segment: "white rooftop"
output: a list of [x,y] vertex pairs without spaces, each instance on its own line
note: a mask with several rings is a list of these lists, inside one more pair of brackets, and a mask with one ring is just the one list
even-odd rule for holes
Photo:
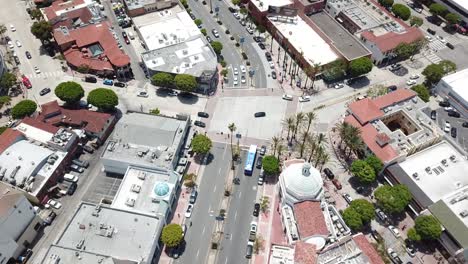
[[434,203],[446,196],[468,185],[468,179],[467,175],[468,169],[468,162],[465,157],[460,154],[454,147],[445,141],[443,141],[435,145],[406,158],[407,159],[399,164],[407,175],[412,184],[417,185],[422,193],[423,193]]
[[254,1],[250,1],[262,12],[267,11],[269,7],[270,6],[275,7],[279,7],[286,6],[294,3],[292,2],[294,1],[286,0],[252,0]]
[[144,214],[160,216],[160,217],[165,218],[168,210],[173,199],[177,188],[177,183],[180,177],[180,176],[170,170],[144,169],[133,167],[129,167],[113,200],[112,207],[123,210],[136,212]]
[[[456,93],[460,97],[464,99],[464,100],[468,102],[468,90],[466,86],[468,82],[468,69],[464,69],[464,70],[459,71],[449,75],[442,78],[442,82],[451,87],[452,91]],[[468,7],[468,2],[466,4]]]
[[299,16],[286,18],[277,16],[270,16],[269,19],[272,23],[279,31],[291,44],[299,53],[303,52],[303,57],[311,64],[318,63],[321,65],[325,65],[339,58],[337,54],[332,49],[328,43],[311,27],[301,18]]
[[449,1],[454,3],[465,10],[466,11],[468,11],[468,1],[464,0],[451,0]]
[[309,164],[304,162],[300,163],[299,162],[288,165],[281,174],[280,179],[280,186],[284,201],[291,206],[298,202],[309,200],[316,201],[321,199],[323,192],[323,181],[320,172]]
[[295,250],[292,248],[284,246],[273,245],[271,249],[271,254],[269,260],[269,264],[294,264],[294,254]]
[[44,130],[34,127],[22,122],[23,123],[21,123],[15,127],[15,129],[23,133],[26,137],[43,143],[47,143],[50,139],[51,140],[54,135],[54,134]]

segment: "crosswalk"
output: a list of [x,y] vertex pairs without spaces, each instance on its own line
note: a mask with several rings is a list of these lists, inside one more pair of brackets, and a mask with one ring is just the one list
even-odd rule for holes
[[30,79],[47,78],[60,77],[65,75],[66,74],[62,71],[55,71],[51,72],[42,72],[39,74],[34,73],[28,74],[26,74],[26,78],[27,77]]
[[439,57],[439,56],[432,52],[428,52],[423,55],[431,62],[431,63],[436,64],[440,62],[441,61],[443,60]]
[[445,48],[447,48],[447,46],[443,43],[440,41],[436,39],[437,40],[434,40],[427,45],[433,50],[436,51],[441,50]]

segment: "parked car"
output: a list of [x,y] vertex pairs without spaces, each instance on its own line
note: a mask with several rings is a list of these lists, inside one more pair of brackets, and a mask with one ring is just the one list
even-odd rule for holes
[[75,183],[71,183],[69,187],[68,186],[67,194],[69,195],[73,195],[77,188],[77,184]]
[[260,204],[259,203],[255,203],[254,206],[253,216],[258,217],[259,215],[260,208]]
[[43,225],[45,226],[47,225],[51,225],[55,218],[56,218],[57,214],[55,212],[51,211],[48,216],[44,219]]
[[262,38],[258,36],[254,36],[253,38],[255,42],[261,43],[262,42]]
[[210,42],[211,44],[212,40],[210,36],[206,36],[206,38],[209,44]]
[[187,230],[187,226],[184,224],[180,227],[182,227],[182,236],[184,239]]
[[168,92],[169,97],[170,96],[178,96],[179,93],[177,91],[171,90]]
[[272,57],[270,53],[269,52],[265,52],[265,54],[267,61],[270,61],[268,62],[272,61]]
[[447,101],[441,101],[440,103],[439,101],[439,106],[444,107],[449,107],[450,105],[451,104]]
[[74,159],[73,158],[72,163],[84,168],[88,168],[89,164],[89,162],[87,161],[83,161],[78,159]]
[[122,82],[116,82],[115,81],[114,86],[123,88],[126,87],[126,84]]
[[251,259],[253,252],[253,247],[254,243],[252,241],[248,241],[246,251],[246,255],[244,256],[248,259]]
[[90,154],[94,153],[94,149],[91,147],[87,145],[83,145],[83,147],[82,147],[84,151],[90,153]]
[[460,118],[461,114],[460,116],[460,113],[453,110],[449,110],[451,111],[448,111],[448,116],[456,118]]
[[328,168],[326,168],[323,170],[325,174],[328,178],[328,179],[333,180],[335,176],[334,177],[334,173]]
[[399,230],[395,227],[393,225],[389,225],[388,227],[390,231],[395,237],[399,238],[401,236]]
[[411,79],[409,80],[407,80],[406,83],[408,86],[411,86],[416,84],[417,82],[415,80]]
[[104,85],[107,85],[112,86],[113,85],[113,81],[109,79],[105,79],[103,82]]
[[145,91],[141,91],[137,93],[138,98],[139,97],[148,98],[149,96],[149,94]]
[[73,182],[77,183],[75,182],[78,182],[79,178],[75,175],[67,173],[66,173],[63,178],[64,178],[65,181]]
[[388,218],[387,216],[381,209],[377,208],[376,207],[375,212],[377,216],[381,221],[385,223],[386,222]]
[[306,95],[302,95],[304,96],[299,97],[299,102],[309,102],[311,99],[311,97]]
[[272,79],[277,79],[277,75],[275,71],[272,71],[271,74]]
[[50,208],[51,207],[55,209],[60,209],[62,206],[63,205],[59,202],[53,199],[50,199],[46,202],[48,203],[44,206],[47,208]]
[[283,94],[282,99],[286,100],[291,101],[293,100],[293,96],[288,94]]
[[462,127],[468,128],[468,122],[463,122]]
[[51,89],[49,88],[45,88],[41,90],[39,94],[41,95],[39,96],[43,96],[51,92]]
[[197,198],[198,194],[198,193],[196,189],[193,189],[190,195],[189,202],[190,204],[194,204]]
[[187,208],[185,212],[185,216],[186,218],[190,218],[192,214],[193,210],[193,204],[188,204]]
[[84,172],[84,168],[81,167],[76,165],[77,164],[74,164],[70,165],[70,170],[73,171],[80,173]]
[[249,25],[247,28],[246,26],[246,30],[249,34],[253,34],[254,32],[254,31]]
[[427,31],[429,33],[432,35],[435,35],[436,33],[436,31],[430,28],[428,28]]
[[437,111],[433,110],[431,112],[431,118],[432,120],[436,120],[437,115]]
[[257,158],[256,164],[256,168],[260,169],[262,168],[262,164],[263,158],[264,157],[260,156]]
[[444,131],[447,133],[450,132],[451,128],[451,125],[447,120],[444,127]]
[[418,74],[414,74],[410,76],[410,79],[413,80],[419,79],[420,76]]
[[252,221],[250,227],[250,234],[254,234],[254,236],[257,232],[258,225],[256,221]]
[[451,130],[451,136],[454,138],[458,137],[457,136],[457,128],[456,127],[452,127]]
[[262,172],[259,176],[257,184],[259,185],[263,185],[264,181],[264,175]]
[[405,249],[410,257],[415,257],[416,255],[416,250],[412,244],[410,243],[406,243],[405,245]]
[[258,118],[259,117],[265,117],[266,115],[266,113],[264,112],[256,112],[254,115],[254,117]]
[[236,9],[232,7],[228,7],[228,10],[232,13],[237,12],[237,9]]
[[344,195],[343,193],[343,197],[348,204],[352,204],[350,203],[354,200],[353,199],[350,195],[345,193]]
[[337,190],[341,190],[342,189],[342,185],[341,184],[337,179],[333,179],[332,182],[337,189]]
[[204,122],[200,121],[195,121],[194,124],[195,126],[202,127],[202,128],[206,127],[206,124]]
[[259,42],[258,45],[262,50],[265,50],[266,49],[265,45],[261,42]]
[[196,114],[200,117],[204,118],[208,118],[209,116],[209,114],[205,112],[199,112]]
[[91,76],[85,76],[85,77],[84,81],[86,82],[93,83],[97,83],[97,79],[95,77]]
[[264,154],[265,156],[266,150],[267,150],[265,145],[262,145],[260,149],[259,150],[259,154],[263,156]]
[[217,30],[216,29],[212,29],[212,33],[215,38],[219,38],[219,34]]
[[396,252],[391,248],[389,248],[388,247],[387,252],[391,259],[395,264],[399,264],[403,263]]
[[28,51],[26,51],[25,54],[28,59],[31,59],[32,57],[30,52]]

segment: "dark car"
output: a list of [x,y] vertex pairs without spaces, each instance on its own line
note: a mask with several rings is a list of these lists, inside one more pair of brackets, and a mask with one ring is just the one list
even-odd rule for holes
[[262,145],[258,152],[261,156],[262,154],[262,156],[266,154],[267,149],[265,145]]
[[204,118],[208,118],[209,116],[209,114],[205,112],[199,112],[196,114],[200,117]]
[[260,156],[257,158],[256,164],[256,168],[260,169],[262,168],[262,164],[263,158],[264,157]]
[[206,37],[206,38],[209,43],[213,42],[212,41],[211,37],[209,36]]
[[25,54],[28,59],[31,59],[32,57],[29,51],[26,51]]
[[202,128],[206,127],[206,124],[204,122],[200,121],[196,121],[195,120],[194,125],[200,127],[204,127]]
[[195,20],[197,18],[192,14],[190,12],[190,18],[191,16],[192,20]]
[[126,84],[122,82],[114,82],[114,86],[121,87],[122,88],[126,87]]
[[93,83],[97,83],[97,79],[95,77],[91,76],[86,76],[84,80],[86,82]]
[[276,72],[274,71],[272,71],[271,74],[272,78],[275,79],[277,78]]
[[468,122],[464,122],[462,125],[462,127],[468,128]]
[[196,189],[193,189],[190,196],[189,202],[190,204],[194,204],[197,198],[198,194],[198,193]]
[[44,221],[43,224],[46,225],[51,225],[51,224],[56,217],[57,215],[56,213],[52,211],[47,217]]
[[232,13],[236,12],[237,10],[236,9],[232,7],[228,7],[228,10]]
[[41,90],[39,94],[42,96],[43,96],[51,92],[51,89],[49,88],[45,88]]
[[326,168],[323,170],[326,176],[331,180],[333,180],[335,176],[334,175],[332,171],[328,168]]
[[337,189],[337,190],[341,190],[342,189],[342,185],[341,184],[337,179],[333,179],[332,182],[335,186]]
[[458,137],[457,136],[457,128],[456,127],[452,127],[451,130],[451,136],[454,138]]
[[439,106],[444,107],[449,107],[450,105],[451,104],[447,101],[441,101],[440,103],[439,101]]
[[127,38],[128,37],[126,32],[124,31],[122,31],[122,34],[123,38]]
[[460,116],[460,113],[452,110],[450,111],[448,111],[448,116],[454,117],[456,118],[460,118],[461,114]]
[[259,47],[263,50],[266,49],[265,45],[261,42],[258,43]]
[[454,45],[450,43],[446,43],[446,46],[453,50],[454,48],[455,50],[455,46]]
[[264,112],[256,112],[254,115],[254,117],[265,117],[266,115],[266,113]]
[[73,195],[77,188],[77,184],[76,183],[72,183],[69,187],[67,191],[68,196],[69,195]]
[[436,120],[437,114],[438,113],[434,110],[432,110],[431,113],[431,118],[432,120]]
[[259,215],[260,205],[259,203],[255,203],[254,207],[253,216],[258,217]]
[[94,149],[91,147],[87,145],[85,145],[81,148],[83,148],[83,150],[91,154],[94,153]]
[[389,92],[397,90],[397,86],[395,85],[391,85],[387,87],[387,89]]
[[259,42],[259,44],[262,40],[262,38],[258,36],[254,36],[253,38],[255,42]]
[[265,53],[265,54],[267,61],[272,61],[272,57],[270,53],[268,52]]
[[436,31],[430,28],[428,28],[427,31],[429,33],[432,35],[435,35],[436,33]]

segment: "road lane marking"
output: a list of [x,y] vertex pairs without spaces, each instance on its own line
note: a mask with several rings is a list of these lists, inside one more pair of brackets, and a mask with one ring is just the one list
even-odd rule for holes
[[236,220],[237,216],[237,211],[236,209],[235,215],[235,219],[233,220]]
[[199,250],[198,250],[196,256],[198,260],[199,253]]
[[204,226],[202,232],[202,236],[204,234],[206,226]]
[[241,198],[242,194],[243,193],[239,192],[239,198]]
[[226,257],[225,264],[227,264],[228,259]]
[[217,185],[216,187],[216,184],[213,190],[214,194],[216,191]]

